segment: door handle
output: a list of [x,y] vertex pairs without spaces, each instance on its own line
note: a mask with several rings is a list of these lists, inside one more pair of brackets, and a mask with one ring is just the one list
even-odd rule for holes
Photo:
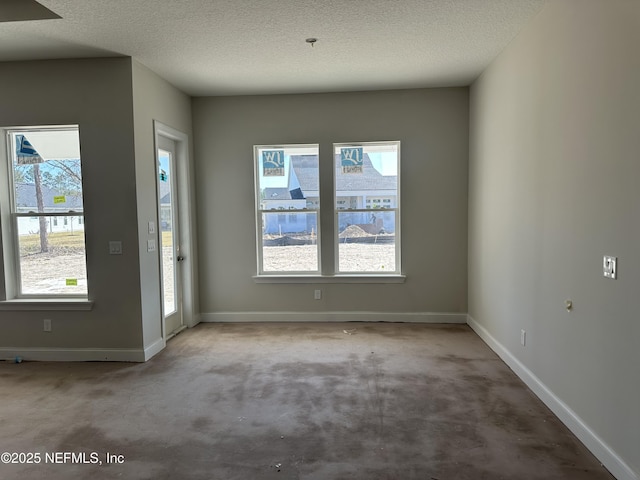
[[177,255],[176,260],[179,262],[183,261],[185,258],[182,256],[178,256]]

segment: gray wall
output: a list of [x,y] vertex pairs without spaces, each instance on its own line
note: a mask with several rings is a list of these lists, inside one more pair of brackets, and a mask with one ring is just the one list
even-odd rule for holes
[[[191,99],[131,58],[108,58],[104,59],[0,63],[0,90],[3,94],[0,126],[15,126],[61,124],[79,124],[82,156],[89,298],[95,302],[92,311],[0,311],[0,348],[5,352],[15,352],[26,358],[113,359],[143,360],[143,351],[152,345],[161,348],[161,297],[158,252],[147,254],[146,248],[148,220],[156,220],[156,178],[153,122],[154,118],[191,136]],[[109,240],[122,240],[123,256],[108,255]],[[52,318],[52,333],[43,332],[43,318]]]
[[[340,311],[423,312],[467,312],[467,176],[468,154],[468,88],[398,91],[327,94],[198,98],[193,100],[194,144],[197,175],[196,182],[200,255],[200,293],[202,313],[283,311],[287,312]],[[332,162],[332,142],[371,141],[377,140],[401,140],[402,236],[403,273],[407,276],[405,284],[365,285],[322,285],[323,301],[313,301],[313,285],[256,284],[252,278],[256,273],[256,247],[254,194],[253,144],[320,143],[320,162]]]
[[133,61],[133,94],[136,162],[137,203],[138,221],[137,229],[139,237],[140,262],[144,345],[148,347],[161,339],[162,335],[161,324],[162,324],[160,274],[160,248],[155,252],[147,252],[147,239],[155,239],[158,246],[160,229],[156,229],[157,235],[149,235],[148,230],[148,222],[153,220],[157,224],[157,169],[155,163],[155,153],[153,120],[157,120],[187,135],[192,138],[191,115],[191,99],[137,61]]
[[[136,199],[131,72],[131,60],[126,58],[106,59],[0,63],[0,90],[2,94],[2,106],[0,110],[0,126],[14,126],[60,124],[79,124],[82,155],[89,295],[95,302],[93,310],[88,312],[53,311],[0,311],[0,347],[85,348],[138,348],[142,346],[141,308],[137,242]],[[108,240],[122,240],[124,252],[123,256],[109,256]],[[43,318],[52,318],[52,333],[43,333]]]
[[[549,389],[552,395],[568,406],[591,431],[640,477],[640,416],[637,408],[640,397],[640,330],[637,301],[640,278],[640,189],[637,184],[640,177],[640,55],[640,2],[586,0],[549,2],[541,13],[477,80],[471,88],[469,222],[469,315]],[[619,256],[619,280],[606,280],[602,274],[602,256],[606,254]],[[564,299],[572,299],[576,308],[570,314],[564,309]],[[520,346],[520,329],[527,330],[527,347]]]

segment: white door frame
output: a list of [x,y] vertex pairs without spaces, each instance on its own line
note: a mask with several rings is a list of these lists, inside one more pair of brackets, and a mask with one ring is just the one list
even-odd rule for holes
[[[154,171],[157,176],[159,137],[165,137],[174,141],[176,148],[175,168],[177,184],[179,212],[179,234],[180,254],[184,257],[180,269],[183,301],[182,312],[184,325],[192,327],[199,323],[197,287],[197,257],[194,211],[194,198],[193,194],[191,164],[189,153],[189,140],[187,135],[154,119]],[[162,284],[159,282],[162,319],[162,336],[166,343],[167,335],[164,323],[164,306]],[[161,233],[159,196],[156,190],[156,221],[159,242]],[[162,261],[160,254],[157,260]]]

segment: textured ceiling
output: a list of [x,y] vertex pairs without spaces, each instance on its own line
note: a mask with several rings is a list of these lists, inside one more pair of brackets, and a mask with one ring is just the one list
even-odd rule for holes
[[[60,15],[62,19],[0,23],[0,61],[123,55],[131,56],[190,95],[223,95],[346,91],[469,85],[542,8],[546,0],[151,0],[40,0],[41,4]],[[313,48],[304,41],[309,36],[319,39]],[[0,0],[0,11],[6,0]]]

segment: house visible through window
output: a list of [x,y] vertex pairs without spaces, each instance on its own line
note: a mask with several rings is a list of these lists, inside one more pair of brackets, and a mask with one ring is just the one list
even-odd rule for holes
[[[257,220],[258,236],[258,274],[289,273],[352,275],[400,274],[400,213],[399,174],[400,142],[374,142],[368,143],[334,145],[334,177],[332,182],[320,181],[318,145],[255,146]],[[334,232],[335,256],[333,272],[325,272],[320,270],[319,257],[321,251],[328,251],[321,242],[331,242],[331,234],[321,235],[323,229]],[[332,225],[324,219],[322,226],[319,221],[320,195],[333,195],[335,212]]]
[[25,127],[5,130],[8,150],[9,203],[13,220],[11,227],[15,266],[4,271],[15,271],[15,278],[6,278],[9,284],[14,285],[15,297],[33,296],[46,297],[63,295],[76,296],[87,296],[85,243],[83,213],[83,196],[79,138],[78,126],[60,127]]

